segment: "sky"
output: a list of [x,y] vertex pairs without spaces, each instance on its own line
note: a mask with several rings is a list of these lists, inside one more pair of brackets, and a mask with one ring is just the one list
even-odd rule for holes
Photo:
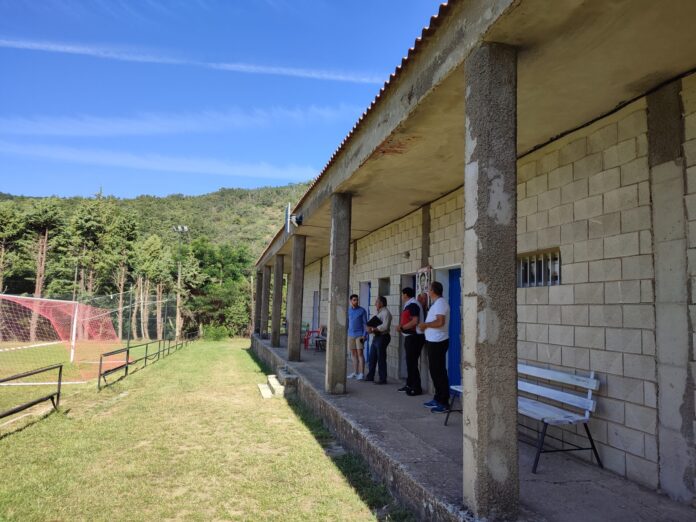
[[438,8],[439,1],[427,0],[0,0],[0,192],[30,196],[89,196],[101,192],[119,197],[178,194],[196,195],[231,187],[248,188],[308,181],[318,174]]

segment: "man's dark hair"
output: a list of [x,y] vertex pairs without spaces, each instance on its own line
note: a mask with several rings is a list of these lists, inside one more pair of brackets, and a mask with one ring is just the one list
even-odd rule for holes
[[439,282],[434,280],[431,284],[431,289],[437,296],[441,297],[443,294],[443,285]]
[[380,295],[376,298],[379,300],[383,307],[385,307],[387,306],[387,302],[386,298]]
[[413,289],[410,287],[406,287],[401,290],[402,294],[403,294],[410,298],[413,298],[415,294]]
[[350,295],[349,301],[350,300],[352,300],[354,298],[358,298],[359,300],[359,296],[357,294],[354,294]]

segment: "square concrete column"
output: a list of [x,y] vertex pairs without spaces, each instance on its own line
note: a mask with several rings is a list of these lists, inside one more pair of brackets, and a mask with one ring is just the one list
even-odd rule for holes
[[463,314],[462,380],[463,388],[463,491],[465,504],[479,517],[495,520],[515,518],[518,510],[519,492],[517,434],[517,360],[516,341],[517,333],[515,268],[516,264],[516,52],[514,48],[496,44],[481,44],[467,59],[465,65],[465,222],[462,296]]
[[275,347],[280,347],[280,337],[281,315],[282,301],[284,281],[283,282],[284,260],[284,255],[276,255],[274,260],[273,279],[273,298],[272,305],[271,328],[271,345]]
[[306,244],[306,237],[301,235],[293,235],[292,260],[292,269],[290,280],[288,295],[288,359],[291,361],[299,361],[301,357],[301,336],[302,316],[305,254]]
[[335,394],[345,393],[346,389],[347,312],[349,295],[350,243],[351,215],[352,195],[344,193],[332,194],[330,245],[328,333],[325,380],[325,388],[328,393]]
[[[680,80],[676,80],[647,95],[648,156],[652,206],[654,273],[655,329],[655,359],[645,355],[638,357],[646,380],[645,387],[652,386],[648,381],[657,380],[657,413],[658,481],[651,478],[644,479],[647,483],[659,488],[674,499],[684,502],[692,502],[696,497],[696,456],[694,452],[693,429],[696,425],[693,385],[696,371],[696,364],[690,363],[693,346],[693,317],[689,312],[689,303],[695,303],[695,286],[690,278],[694,270],[694,258],[689,247],[693,240],[689,233],[689,197],[685,189],[690,186],[682,146],[684,139],[684,123]],[[626,465],[635,469],[639,460],[629,454]]]
[[264,266],[262,272],[262,283],[261,302],[260,325],[260,332],[261,338],[266,339],[268,338],[269,308],[270,300],[270,288],[271,270],[270,266]]
[[254,320],[253,325],[254,329],[254,333],[258,334],[260,333],[261,315],[261,306],[263,286],[263,275],[262,271],[257,271],[255,274],[256,281],[255,282],[255,290],[256,288],[254,299]]

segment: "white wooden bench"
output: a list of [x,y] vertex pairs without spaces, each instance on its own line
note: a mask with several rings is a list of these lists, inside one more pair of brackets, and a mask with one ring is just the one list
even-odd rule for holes
[[[580,376],[561,371],[547,369],[518,363],[518,413],[543,423],[537,439],[537,450],[532,470],[536,474],[540,453],[567,451],[592,450],[599,466],[603,466],[588,426],[590,415],[596,409],[596,403],[591,394],[599,388],[599,381],[594,378],[594,371],[587,377]],[[543,449],[548,426],[583,424],[591,447],[580,447],[567,442],[563,442],[574,447],[569,449]],[[453,385],[449,388],[453,392],[449,411],[445,421],[446,426],[451,412],[462,410],[453,409],[456,397],[462,394],[462,386]],[[586,390],[586,396],[560,389],[563,386],[570,386]],[[559,404],[559,406],[540,401],[536,398],[545,398]],[[542,379],[544,383],[530,381],[525,379]],[[560,405],[575,410],[564,409]]]

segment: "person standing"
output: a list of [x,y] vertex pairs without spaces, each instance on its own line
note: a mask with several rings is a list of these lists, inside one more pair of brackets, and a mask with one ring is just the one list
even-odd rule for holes
[[358,295],[354,294],[350,296],[350,306],[348,312],[348,346],[350,350],[354,366],[354,371],[346,377],[350,379],[362,380],[364,376],[364,368],[365,364],[363,352],[364,346],[364,340],[367,333],[367,311],[359,305],[359,300]]
[[421,382],[421,378],[419,370],[419,360],[425,339],[423,331],[418,328],[418,324],[424,322],[424,315],[420,303],[414,298],[415,294],[413,289],[409,287],[405,287],[402,291],[401,295],[403,306],[401,317],[400,324],[397,328],[401,333],[404,338],[404,347],[406,359],[407,377],[406,384],[397,391],[404,391],[408,396],[416,396],[422,394]]
[[[375,302],[375,306],[377,311],[376,316],[382,322],[377,326],[368,326],[368,332],[374,335],[373,336],[370,352],[369,372],[365,380],[372,381],[376,384],[380,385],[387,384],[387,348],[391,340],[390,331],[392,316],[387,307],[386,297],[378,296]],[[378,377],[375,381],[375,370],[378,369]]]
[[418,325],[425,335],[425,345],[428,356],[430,373],[435,389],[434,399],[423,405],[429,407],[432,413],[446,413],[449,409],[449,383],[446,365],[446,355],[449,343],[449,318],[450,310],[449,305],[443,297],[443,287],[440,282],[435,281],[430,284],[429,293],[431,304],[425,321]]

